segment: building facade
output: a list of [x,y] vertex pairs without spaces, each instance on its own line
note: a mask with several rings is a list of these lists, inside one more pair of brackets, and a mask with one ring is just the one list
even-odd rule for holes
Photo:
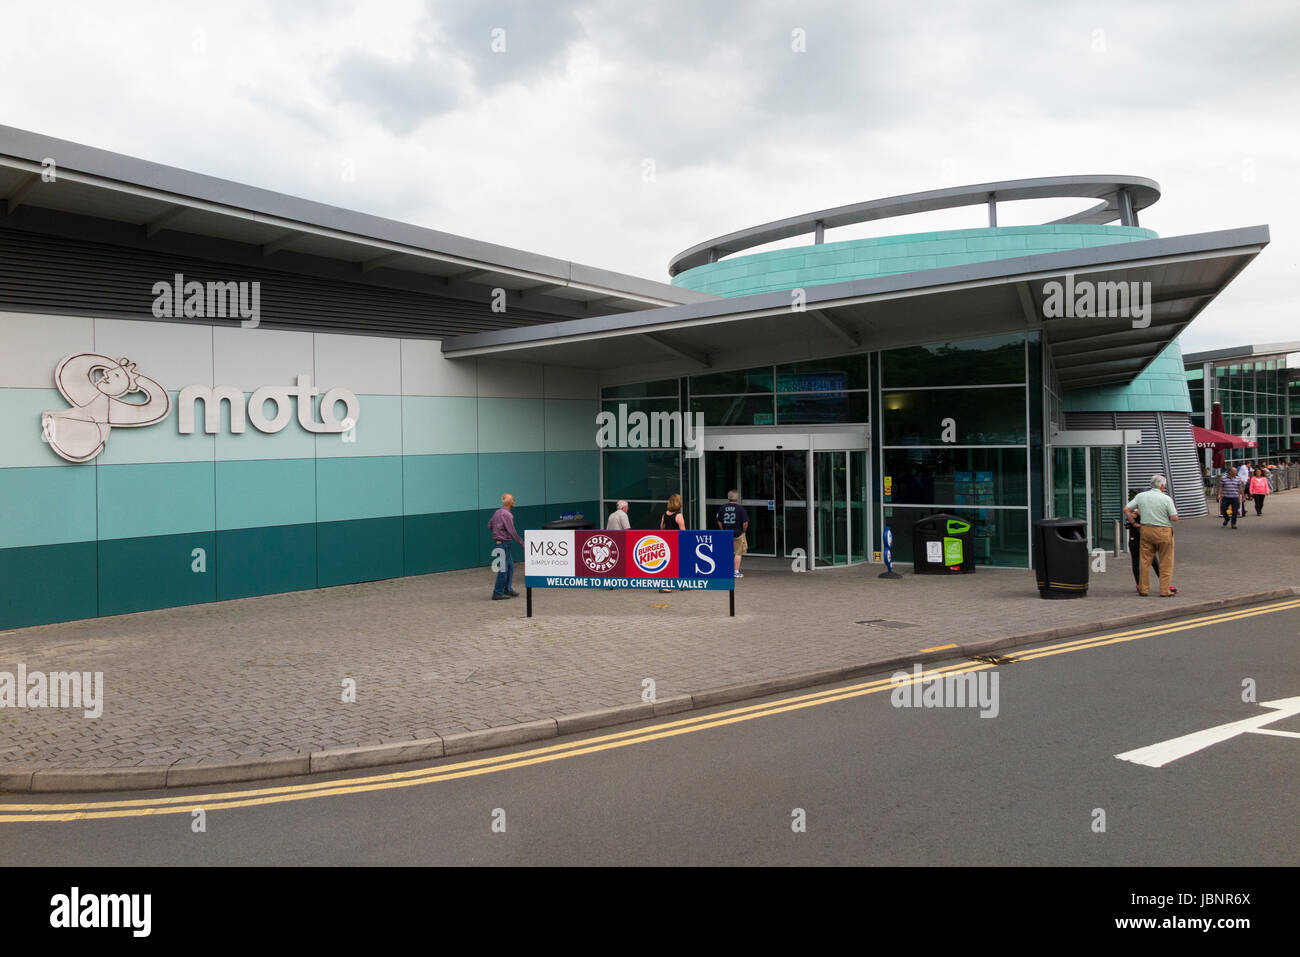
[[[1236,464],[1247,461],[1293,459],[1300,450],[1300,370],[1287,364],[1300,354],[1300,341],[1246,346],[1187,354],[1183,360],[1193,418],[1202,428],[1210,428],[1214,403],[1219,403],[1223,416],[1223,432],[1255,439],[1257,448],[1224,450],[1224,461]],[[1212,451],[1205,450],[1205,467],[1211,466]]]
[[[0,430],[0,628],[481,566],[492,560],[485,522],[505,491],[515,494],[520,528],[580,515],[598,524],[620,498],[631,502],[633,527],[656,527],[669,495],[682,493],[689,525],[711,527],[713,509],[737,488],[751,516],[750,553],[805,560],[811,569],[879,560],[882,529],[895,531],[895,560],[910,561],[910,525],[939,510],[970,520],[980,565],[1029,566],[1033,520],[1062,513],[1086,517],[1092,541],[1103,543],[1140,451],[1166,448],[1191,405],[1153,392],[1178,334],[1268,242],[1267,226],[1162,239],[1136,222],[1159,188],[1140,177],[1060,177],[939,190],[823,211],[713,239],[674,257],[665,284],[329,207],[0,127]],[[825,230],[871,219],[966,205],[988,205],[989,228],[826,243]],[[1094,205],[1055,224],[997,227],[997,204],[1047,196],[1081,196]],[[1097,405],[1109,390],[1147,396],[1155,428]],[[757,246],[809,233],[815,240],[803,248],[746,253]],[[1092,286],[1113,298],[1095,314],[1075,291]]]

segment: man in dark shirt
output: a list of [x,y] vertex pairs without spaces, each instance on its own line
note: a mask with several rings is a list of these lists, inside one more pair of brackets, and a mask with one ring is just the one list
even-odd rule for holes
[[513,564],[511,540],[523,546],[524,542],[517,533],[511,511],[514,505],[514,499],[510,493],[502,494],[502,505],[490,518],[488,527],[494,546],[494,563],[496,558],[495,551],[499,547],[504,553],[504,565],[497,575],[492,598],[498,600],[519,596],[512,586]]
[[1227,527],[1230,519],[1233,530],[1237,527],[1237,521],[1241,511],[1241,504],[1244,500],[1244,487],[1236,472],[1229,467],[1220,479],[1218,490],[1218,496],[1220,507],[1220,513],[1223,518],[1223,525]]
[[749,517],[743,505],[739,504],[739,494],[737,490],[730,490],[727,495],[728,503],[720,508],[715,518],[715,523],[719,529],[732,532],[734,545],[734,578],[743,578],[740,568],[742,557],[747,551],[747,538],[746,533],[749,522]]

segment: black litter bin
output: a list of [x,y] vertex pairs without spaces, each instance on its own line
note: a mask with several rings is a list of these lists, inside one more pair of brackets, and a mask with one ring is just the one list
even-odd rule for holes
[[1034,552],[1037,583],[1041,599],[1059,599],[1086,597],[1089,581],[1089,555],[1085,520],[1069,517],[1038,520],[1034,524]]
[[950,513],[938,513],[915,523],[913,527],[913,569],[915,574],[949,574],[970,573],[975,571],[971,524]]
[[554,521],[547,523],[542,526],[544,530],[587,530],[595,528],[594,524],[590,520],[583,518],[567,519]]

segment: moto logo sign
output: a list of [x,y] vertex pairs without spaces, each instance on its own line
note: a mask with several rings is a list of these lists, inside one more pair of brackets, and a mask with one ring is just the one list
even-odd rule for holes
[[[314,433],[340,433],[351,430],[361,413],[356,395],[347,389],[333,388],[325,393],[320,404],[320,422],[313,417],[312,399],[321,393],[319,389],[312,387],[311,376],[299,374],[294,387],[263,386],[252,393],[247,402],[247,421],[264,433],[279,433],[288,423],[296,406],[297,418],[301,428]],[[230,432],[241,435],[246,429],[243,391],[229,386],[190,385],[181,390],[178,397],[179,431],[184,434],[193,433],[195,425],[195,407],[201,399],[204,403],[204,431],[210,434],[220,431],[221,401],[228,401],[230,410]],[[347,408],[344,417],[336,418],[333,412],[340,401]],[[267,401],[275,403],[275,415],[267,419],[265,408]]]
[[[163,421],[171,412],[171,399],[164,385],[142,373],[129,358],[82,352],[65,357],[54,370],[55,385],[72,408],[41,412],[41,437],[57,455],[71,462],[90,462],[102,452],[113,428],[150,426]],[[309,375],[299,374],[295,386],[264,386],[254,391],[246,404],[242,390],[229,386],[190,385],[181,389],[178,396],[178,430],[182,435],[195,432],[195,407],[201,399],[204,404],[204,431],[212,435],[221,429],[221,402],[229,404],[231,433],[244,433],[247,421],[264,434],[280,432],[295,415],[301,428],[312,433],[351,433],[360,415],[359,399],[351,390],[334,387],[323,394],[317,419],[312,402],[322,391],[313,386]],[[266,403],[274,403],[274,414],[266,416]],[[342,417],[334,415],[340,403],[345,411]]]

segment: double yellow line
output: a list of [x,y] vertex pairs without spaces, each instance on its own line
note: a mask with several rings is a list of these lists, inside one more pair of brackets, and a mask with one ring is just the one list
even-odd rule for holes
[[[889,677],[705,715],[518,752],[428,768],[345,779],[202,794],[113,801],[0,804],[0,823],[79,821],[189,813],[201,807],[205,812],[418,786],[500,772],[640,744],[877,693],[943,675],[975,672],[995,667],[989,663],[965,662],[909,675],[906,681],[896,682]],[[1163,635],[1299,608],[1300,598],[1281,602],[1028,649],[1007,657],[1010,662],[1022,662],[1107,645]]]

